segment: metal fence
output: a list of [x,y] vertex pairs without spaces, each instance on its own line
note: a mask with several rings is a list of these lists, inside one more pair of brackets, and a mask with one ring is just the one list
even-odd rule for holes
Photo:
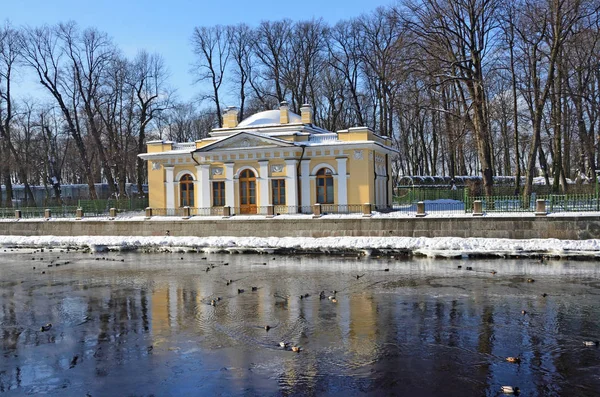
[[[401,216],[459,214],[473,214],[474,203],[480,200],[482,213],[532,213],[537,211],[536,202],[543,199],[547,213],[600,211],[600,201],[598,196],[594,194],[550,195],[537,196],[533,194],[527,201],[521,196],[508,195],[500,196],[485,196],[475,197],[467,196],[460,200],[443,199],[439,200],[416,201],[389,205],[371,205],[371,213],[392,213]],[[234,216],[275,216],[301,214],[317,214],[321,215],[340,214],[364,214],[368,209],[362,204],[339,205],[335,204],[321,204],[318,208],[314,206],[287,206],[283,205],[243,207],[214,207],[198,208],[194,207],[172,208],[152,208],[151,216],[184,217],[200,217],[213,216],[217,217]],[[143,210],[148,203],[143,199],[134,203],[130,200],[123,201],[101,200],[94,202],[81,200],[80,206],[40,207],[28,207],[18,209],[21,218],[44,218],[48,208],[52,218],[73,218],[77,216],[77,209],[81,208],[83,217],[108,216],[110,208],[116,208],[118,213],[125,211],[139,211],[140,216],[144,214]],[[0,208],[0,218],[9,219],[17,217],[14,208]],[[423,212],[419,212],[419,206]]]

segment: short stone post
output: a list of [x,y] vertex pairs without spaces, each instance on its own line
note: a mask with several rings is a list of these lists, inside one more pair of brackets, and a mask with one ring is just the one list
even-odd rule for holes
[[84,213],[82,208],[77,208],[76,211],[76,218],[77,220],[81,220],[84,216]]
[[313,218],[318,218],[322,216],[322,211],[321,204],[319,203],[317,203],[313,205]]
[[546,206],[546,201],[543,199],[537,199],[536,202],[536,207],[535,216],[545,216],[547,215]]
[[366,203],[362,205],[362,209],[363,217],[371,217],[372,215],[372,206],[370,203]]
[[266,208],[266,217],[269,218],[273,218],[274,216],[274,206],[272,205],[267,205]]
[[231,217],[231,207],[227,206],[223,207],[223,216],[224,218],[228,218]]
[[116,218],[117,214],[117,209],[115,208],[110,208],[109,211],[109,218],[112,219]]
[[153,212],[151,207],[147,207],[146,209],[145,207],[145,217],[146,219],[150,219],[153,215]]
[[51,210],[49,209],[45,209],[44,214],[44,218],[47,220],[51,218]]
[[475,200],[473,203],[473,216],[483,216],[483,208],[482,201],[480,200]]
[[189,219],[191,216],[191,211],[189,206],[185,206],[181,209],[183,210],[182,217],[182,219]]
[[22,218],[22,214],[21,210],[15,210],[15,220],[16,218],[18,220]]
[[417,204],[417,208],[416,217],[423,217],[426,215],[425,210],[425,204],[423,201],[419,201]]

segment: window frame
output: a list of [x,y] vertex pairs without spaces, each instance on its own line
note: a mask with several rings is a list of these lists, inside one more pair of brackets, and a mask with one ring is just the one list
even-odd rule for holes
[[225,207],[225,181],[212,181],[212,207]]

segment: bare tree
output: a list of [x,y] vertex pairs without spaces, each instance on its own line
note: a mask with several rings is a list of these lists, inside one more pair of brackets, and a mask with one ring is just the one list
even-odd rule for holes
[[421,3],[408,3],[408,9],[412,15],[404,15],[410,29],[418,38],[417,42],[423,51],[443,67],[443,80],[460,82],[459,89],[465,89],[463,102],[468,108],[467,116],[477,144],[479,161],[486,195],[493,195],[493,168],[488,109],[485,80],[486,57],[493,46],[498,25],[494,17],[499,3],[495,0],[426,0]]
[[215,105],[218,122],[218,126],[222,128],[221,111],[221,107],[219,91],[224,81],[224,76],[230,54],[230,48],[227,28],[219,25],[212,27],[196,27],[192,36],[193,51],[197,58],[194,71],[197,77],[197,82],[210,81],[212,88],[212,94],[202,95],[202,99],[210,99]]
[[81,167],[88,185],[90,198],[96,199],[97,197],[92,169],[84,139],[84,134],[77,112],[79,101],[78,91],[69,67],[65,65],[63,59],[66,55],[61,42],[57,29],[47,26],[37,28],[28,28],[24,30],[22,45],[23,57],[25,62],[35,73],[41,84],[55,100],[62,113],[70,135],[72,136],[81,161]]

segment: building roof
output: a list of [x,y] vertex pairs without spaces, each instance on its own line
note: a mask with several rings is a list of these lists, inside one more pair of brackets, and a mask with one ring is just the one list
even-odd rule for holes
[[[245,119],[238,124],[238,127],[256,127],[261,126],[280,125],[280,115],[281,113],[279,109],[275,110],[270,110],[257,113]],[[289,124],[301,123],[301,116],[292,112],[289,112]]]

